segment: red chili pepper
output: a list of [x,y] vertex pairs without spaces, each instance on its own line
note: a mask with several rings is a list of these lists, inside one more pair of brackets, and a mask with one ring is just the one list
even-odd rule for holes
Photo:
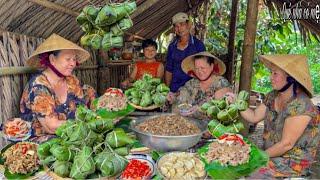
[[114,88],[109,88],[105,91],[108,93],[111,92],[109,93],[118,95],[123,96],[123,92],[122,94],[121,90]]
[[122,174],[121,177],[125,179],[137,179],[135,180],[142,179],[144,177],[150,176],[151,169],[150,168],[147,164],[146,162],[142,162],[138,160],[132,159],[128,164]]
[[224,140],[225,139],[227,141],[237,141],[243,145],[245,144],[245,143],[242,138],[237,135],[232,135],[234,134],[228,135],[230,134],[226,134],[222,135],[219,139],[220,140]]
[[28,152],[28,147],[27,146],[23,146],[22,149],[22,153],[25,154],[26,154],[27,150]]

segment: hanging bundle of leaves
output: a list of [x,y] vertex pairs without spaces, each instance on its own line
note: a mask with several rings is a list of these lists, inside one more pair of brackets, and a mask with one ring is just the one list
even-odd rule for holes
[[124,33],[124,31],[128,30],[129,28],[133,26],[133,23],[130,17],[127,17],[123,19],[111,26],[110,31],[111,29],[112,34],[116,36],[121,35],[125,34]]
[[107,50],[111,49],[113,47],[122,47],[123,45],[123,37],[121,36],[114,36],[110,33],[106,33],[103,38],[102,43],[102,49]]
[[95,7],[90,5],[85,7],[84,7],[82,11],[88,20],[89,21],[92,23],[94,23],[97,16],[101,9],[102,8]]
[[110,25],[120,20],[126,16],[127,15],[132,13],[136,8],[136,4],[133,0],[133,2],[127,2],[121,3],[109,4],[103,7],[98,14],[96,19],[95,20],[95,25],[96,23],[99,27],[100,26]]

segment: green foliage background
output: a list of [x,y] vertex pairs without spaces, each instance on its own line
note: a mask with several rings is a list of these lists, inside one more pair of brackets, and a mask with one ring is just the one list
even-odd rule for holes
[[[256,36],[255,57],[253,68],[252,89],[261,92],[266,93],[271,90],[271,86],[269,78],[269,72],[258,60],[258,55],[265,54],[303,54],[308,57],[310,68],[315,94],[320,94],[320,79],[319,75],[320,69],[320,45],[316,38],[312,36],[310,36],[305,44],[302,39],[302,36],[291,21],[284,21],[276,14],[272,14],[266,7],[262,6],[259,11],[258,18],[257,32]],[[208,34],[205,43],[208,50],[217,55],[227,54],[228,36],[231,8],[231,1],[227,0],[215,0],[212,5],[208,23]],[[238,17],[236,35],[237,69],[237,72],[239,72],[241,55],[242,53],[242,46],[244,35],[246,8],[246,0],[240,0],[239,5]],[[239,73],[237,74],[237,82],[239,78]]]

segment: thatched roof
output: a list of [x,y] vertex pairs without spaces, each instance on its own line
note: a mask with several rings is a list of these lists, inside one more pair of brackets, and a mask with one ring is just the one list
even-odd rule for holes
[[[51,1],[43,0],[0,0],[0,31],[3,30],[35,37],[45,38],[54,33],[58,34],[73,41],[78,41],[83,33],[80,28],[75,19],[81,10],[87,5],[92,4],[97,6],[101,5],[102,6],[107,2],[112,1],[100,0],[49,0]],[[165,30],[170,26],[170,18],[176,13],[181,11],[186,12],[195,7],[201,4],[204,0],[136,0],[138,8],[131,16],[135,25],[128,32],[147,38],[155,37]],[[121,2],[125,0],[114,0],[111,2]]]
[[316,37],[320,37],[320,19],[317,20],[314,15],[315,14],[311,15],[311,13],[316,11],[316,5],[320,6],[320,0],[265,0],[266,5],[273,11],[273,10],[277,10],[280,14],[281,17],[278,18],[283,18],[283,16],[281,13],[284,9],[284,3],[286,3],[287,9],[291,8],[291,10],[296,11],[296,9],[301,10],[302,16],[304,12],[304,10],[309,10],[309,14],[308,18],[302,18],[296,21],[299,28],[299,30],[304,38],[305,41],[310,34],[316,35],[314,36]]

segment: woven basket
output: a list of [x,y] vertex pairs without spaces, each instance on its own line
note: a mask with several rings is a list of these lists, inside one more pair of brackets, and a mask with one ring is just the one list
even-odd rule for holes
[[158,108],[161,107],[157,105],[147,106],[149,107],[144,107],[133,104],[130,102],[129,103],[130,105],[137,109],[142,110],[153,110]]

